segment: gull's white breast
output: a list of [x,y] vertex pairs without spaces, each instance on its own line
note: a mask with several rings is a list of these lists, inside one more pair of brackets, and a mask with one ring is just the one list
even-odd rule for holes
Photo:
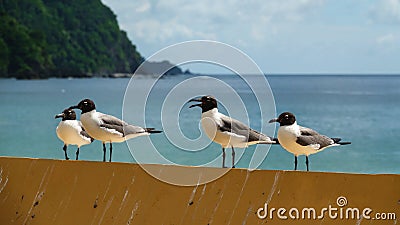
[[204,131],[209,138],[213,141],[219,144],[225,148],[234,146],[232,147],[246,148],[247,146],[246,137],[242,135],[235,134],[231,132],[226,131],[222,132],[217,127],[224,125],[221,119],[221,115],[216,108],[213,109],[206,112],[202,113],[201,123]]
[[91,139],[87,137],[81,135],[80,133],[82,129],[80,122],[76,120],[66,120],[60,122],[56,129],[57,136],[66,144],[69,145],[76,145],[79,147],[83,145],[89,144],[91,143]]
[[80,118],[83,126],[89,135],[95,139],[104,142],[121,142],[125,141],[123,134],[113,129],[109,129],[99,126],[104,123],[103,122],[100,118],[100,116],[104,114],[94,111],[96,110],[91,110],[93,111],[87,112],[82,114]]
[[318,147],[320,146],[307,145],[309,146],[303,146],[297,143],[296,141],[297,139],[301,134],[299,127],[296,122],[295,124],[287,126],[280,126],[278,130],[278,139],[280,144],[284,149],[293,154],[297,156],[302,155],[307,155],[313,154],[319,152]]

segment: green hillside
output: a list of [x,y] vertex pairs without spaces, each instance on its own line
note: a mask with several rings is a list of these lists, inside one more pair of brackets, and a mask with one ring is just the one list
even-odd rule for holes
[[125,32],[120,30],[115,14],[99,0],[4,0],[0,0],[0,77],[15,77],[21,79],[34,79],[52,77],[62,77],[71,76],[75,77],[107,75],[111,73],[132,73],[143,60],[140,54],[136,51],[136,47],[129,40]]

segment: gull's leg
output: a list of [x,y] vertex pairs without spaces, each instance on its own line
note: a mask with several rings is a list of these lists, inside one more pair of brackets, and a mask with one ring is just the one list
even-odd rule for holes
[[112,142],[110,142],[110,155],[109,162],[111,162],[112,154]]
[[307,171],[309,171],[309,159],[307,155],[306,157],[306,163]]
[[65,155],[65,159],[68,160],[69,160],[69,158],[67,154],[67,146],[68,145],[64,144],[63,149]]
[[104,141],[103,143],[103,162],[107,161],[106,160],[106,146]]
[[232,168],[235,168],[235,151],[232,145],[231,149],[232,147]]
[[222,151],[223,151],[222,158],[223,156],[222,161],[222,168],[225,168],[225,149],[223,146]]

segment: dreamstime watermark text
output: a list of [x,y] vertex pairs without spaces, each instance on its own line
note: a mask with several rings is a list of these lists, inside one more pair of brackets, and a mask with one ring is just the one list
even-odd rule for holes
[[346,197],[341,196],[336,199],[336,205],[331,205],[331,204],[326,207],[319,209],[311,207],[306,207],[300,208],[294,207],[290,208],[280,207],[282,208],[269,207],[267,203],[264,204],[264,207],[260,207],[257,211],[257,215],[259,219],[272,220],[277,219],[282,220],[286,220],[290,219],[295,220],[321,220],[327,218],[334,220],[339,219],[343,220],[344,219],[348,220],[352,219],[383,220],[396,220],[396,214],[393,212],[376,212],[372,209],[368,207],[364,208],[352,207],[347,207],[348,202]]

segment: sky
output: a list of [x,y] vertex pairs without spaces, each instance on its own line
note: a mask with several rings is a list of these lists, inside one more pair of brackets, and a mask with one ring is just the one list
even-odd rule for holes
[[[121,29],[127,32],[129,38],[143,56],[147,58],[167,46],[185,41],[198,40],[211,40],[225,43],[239,49],[252,58],[262,71],[269,74],[400,74],[400,0],[264,0],[251,0],[247,1],[237,0],[216,1],[212,0],[194,1],[190,2],[182,0],[102,0],[116,15]],[[213,66],[185,65],[185,67],[199,73],[217,71]]]

